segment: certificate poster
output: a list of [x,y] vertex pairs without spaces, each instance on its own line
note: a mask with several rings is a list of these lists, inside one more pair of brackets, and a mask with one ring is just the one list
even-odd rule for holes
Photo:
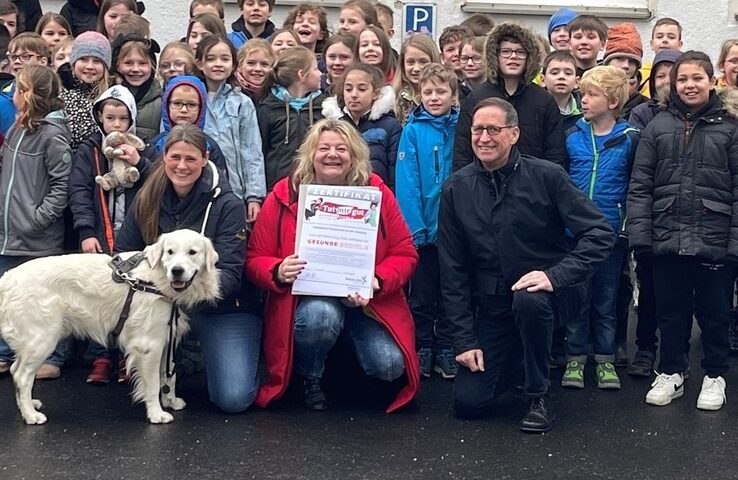
[[292,294],[338,297],[346,297],[357,292],[364,298],[372,298],[377,235],[381,204],[381,193],[376,187],[355,187],[312,185],[302,185],[299,192],[297,236],[295,250],[299,257],[306,261],[306,266],[292,286]]

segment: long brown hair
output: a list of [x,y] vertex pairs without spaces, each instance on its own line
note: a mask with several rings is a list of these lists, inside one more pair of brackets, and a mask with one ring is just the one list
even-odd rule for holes
[[[155,242],[159,234],[159,219],[162,199],[165,191],[170,182],[165,170],[165,162],[163,158],[158,164],[155,170],[149,176],[137,195],[134,213],[143,239],[147,245]],[[164,146],[164,157],[175,143],[184,142],[195,147],[206,157],[207,151],[207,138],[200,128],[192,124],[182,124],[172,128]]]
[[39,126],[40,120],[53,111],[63,109],[63,101],[58,97],[61,90],[61,82],[55,71],[48,66],[36,65],[28,65],[21,70],[16,79],[16,87],[24,102],[23,108],[19,108],[16,120],[16,124],[20,127],[33,131]]
[[114,6],[121,4],[125,6],[131,13],[138,13],[138,8],[136,0],[104,0],[100,7],[97,24],[97,31],[102,34],[107,38],[110,36],[105,27],[104,17],[107,12]]

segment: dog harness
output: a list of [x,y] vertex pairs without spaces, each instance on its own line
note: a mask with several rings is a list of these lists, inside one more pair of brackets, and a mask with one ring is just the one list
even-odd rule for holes
[[[130,308],[134,294],[138,292],[149,293],[167,297],[150,282],[133,277],[129,273],[145,259],[145,252],[140,252],[124,260],[120,255],[115,255],[109,263],[113,271],[112,278],[116,283],[127,283],[130,287],[116,326],[110,334],[110,341],[116,343],[130,313]],[[180,308],[173,302],[168,324],[169,330],[167,347],[166,370],[167,379],[173,378],[175,364],[174,359],[177,346],[176,337],[180,315]],[[161,388],[164,394],[169,394],[169,386],[165,385]]]

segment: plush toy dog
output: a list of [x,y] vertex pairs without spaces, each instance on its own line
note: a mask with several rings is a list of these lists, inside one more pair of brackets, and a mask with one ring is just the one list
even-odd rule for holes
[[103,139],[103,153],[109,161],[110,171],[104,175],[95,177],[95,182],[100,185],[106,192],[119,186],[126,188],[131,188],[140,177],[138,170],[133,166],[129,165],[126,161],[119,158],[123,153],[123,150],[118,147],[123,144],[129,144],[141,152],[145,147],[144,141],[132,134],[124,132],[112,132]]

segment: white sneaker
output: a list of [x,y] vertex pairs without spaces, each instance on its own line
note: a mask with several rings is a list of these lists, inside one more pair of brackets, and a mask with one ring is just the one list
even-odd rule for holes
[[647,394],[645,400],[647,404],[659,406],[667,405],[674,399],[682,397],[684,393],[683,383],[684,381],[681,373],[669,374],[660,373],[656,378],[652,384],[652,388]]
[[703,380],[702,387],[697,402],[697,408],[703,410],[715,411],[720,409],[727,401],[725,391],[726,387],[726,383],[723,377],[712,378],[705,376]]

